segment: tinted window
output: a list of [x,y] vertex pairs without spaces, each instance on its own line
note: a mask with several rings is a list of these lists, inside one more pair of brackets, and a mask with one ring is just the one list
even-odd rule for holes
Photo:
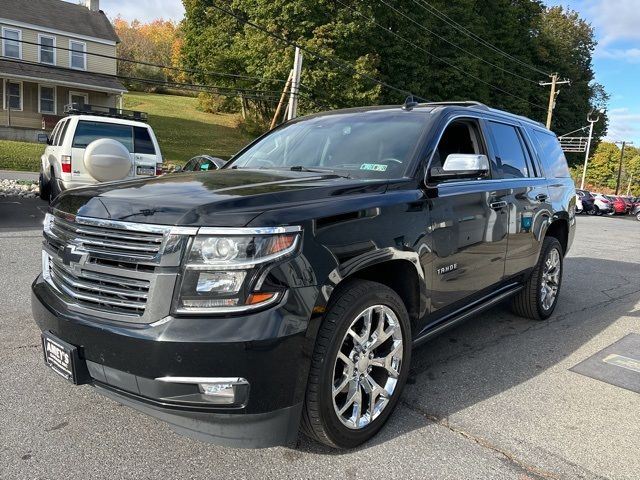
[[70,122],[71,121],[66,121],[62,127],[61,130],[60,136],[58,137],[56,145],[60,145],[63,143],[68,126]]
[[193,171],[197,162],[198,162],[200,157],[195,157],[191,159],[191,160],[187,162],[183,168],[183,171]]
[[533,134],[539,145],[541,159],[545,169],[545,172],[548,177],[563,178],[569,178],[570,174],[564,153],[555,135],[545,132],[537,130],[533,130]]
[[56,125],[51,133],[50,138],[49,136],[51,145],[55,145],[55,142],[56,136],[58,132],[62,125],[63,121],[59,121]]
[[376,111],[372,112],[328,115],[304,119],[275,130],[257,142],[235,158],[231,165],[238,168],[289,169],[294,166],[327,169],[358,178],[397,178],[403,176],[419,142],[426,120],[425,115],[415,112]]
[[149,133],[148,129],[143,127],[134,127],[134,153],[143,154],[150,154],[155,155],[155,149]]
[[506,124],[494,122],[489,122],[491,127],[496,144],[496,149],[498,164],[501,166],[503,178],[521,178],[530,176],[527,160],[521,139],[519,134],[517,128]]
[[130,126],[88,121],[80,121],[76,129],[73,143],[73,147],[80,148],[85,148],[92,142],[98,139],[105,138],[113,139],[120,142],[127,148],[129,152],[133,152],[133,130]]
[[[486,155],[486,150],[483,142],[481,138],[479,126],[475,120],[457,120],[450,123],[444,131],[439,141],[438,146],[431,160],[430,167],[430,171],[441,168],[450,154],[467,154]],[[470,180],[465,177],[464,180]]]

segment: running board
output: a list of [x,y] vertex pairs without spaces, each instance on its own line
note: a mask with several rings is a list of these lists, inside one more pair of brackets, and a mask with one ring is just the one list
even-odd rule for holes
[[413,347],[418,346],[458,324],[479,313],[495,305],[521,291],[524,287],[520,284],[514,284],[503,288],[502,292],[486,300],[481,299],[462,309],[452,313],[443,319],[441,322],[422,331],[413,342]]

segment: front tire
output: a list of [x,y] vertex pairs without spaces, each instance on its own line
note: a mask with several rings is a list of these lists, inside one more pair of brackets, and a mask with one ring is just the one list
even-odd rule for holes
[[302,428],[306,435],[319,442],[335,448],[353,448],[372,438],[382,427],[397,405],[408,375],[411,356],[411,330],[407,309],[398,295],[387,286],[371,281],[355,280],[340,288],[331,301],[319,331],[313,355],[303,414]]
[[556,306],[561,287],[563,268],[563,250],[559,241],[554,237],[545,237],[538,262],[522,290],[512,299],[512,309],[517,315],[535,320],[546,320],[552,315]]

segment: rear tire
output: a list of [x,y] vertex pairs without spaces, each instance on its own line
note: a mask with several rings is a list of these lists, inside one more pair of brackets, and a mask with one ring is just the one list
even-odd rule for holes
[[55,177],[55,173],[52,167],[51,171],[50,182],[50,193],[49,200],[50,204],[52,202],[60,195],[61,191],[59,187],[58,183]]
[[545,237],[538,262],[523,288],[512,300],[512,310],[517,315],[539,321],[548,319],[555,309],[561,288],[563,268],[563,251],[560,242],[554,237]]
[[49,202],[51,194],[50,189],[50,181],[46,181],[43,171],[41,169],[39,176],[39,193],[40,199]]
[[370,439],[380,430],[395,408],[399,400],[408,375],[411,357],[411,327],[406,307],[398,295],[387,286],[371,281],[355,280],[338,289],[331,301],[318,333],[310,371],[302,420],[302,430],[309,437],[321,443],[336,448],[353,448]]

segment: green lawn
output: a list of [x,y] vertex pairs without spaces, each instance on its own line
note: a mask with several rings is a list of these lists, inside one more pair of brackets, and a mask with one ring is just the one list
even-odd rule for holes
[[193,156],[200,154],[227,157],[232,155],[249,142],[251,138],[236,128],[237,115],[231,114],[214,114],[206,113],[196,110],[197,98],[134,92],[125,95],[124,108],[142,111],[149,113],[149,121],[155,132],[165,159],[172,163],[183,163]]
[[42,144],[0,140],[0,169],[30,171],[40,171],[40,158],[44,151],[45,145]]
[[[125,95],[124,108],[143,111],[149,113],[149,121],[155,132],[166,162],[182,164],[195,155],[202,154],[225,157],[231,156],[250,141],[251,137],[236,128],[237,115],[228,114],[210,114],[196,110],[196,98],[190,97],[133,92]],[[38,144],[0,140],[0,169],[31,171],[38,171],[40,167],[40,157],[44,150],[44,145]]]

